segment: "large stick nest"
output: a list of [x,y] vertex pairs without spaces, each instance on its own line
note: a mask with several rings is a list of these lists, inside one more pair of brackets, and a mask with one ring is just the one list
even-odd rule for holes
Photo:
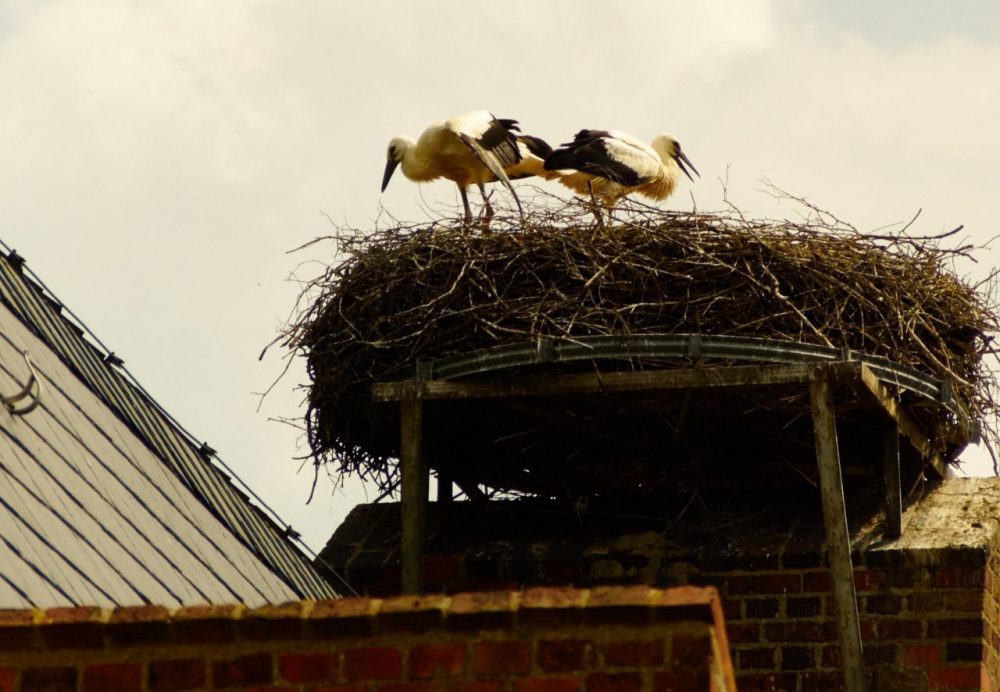
[[[582,204],[533,213],[525,224],[496,224],[491,232],[445,223],[338,233],[339,260],[305,288],[303,310],[285,332],[287,346],[306,357],[312,381],[306,423],[315,462],[332,464],[336,474],[360,474],[389,492],[397,485],[398,415],[395,407],[371,403],[371,384],[412,377],[416,362],[549,336],[693,333],[761,337],[854,349],[915,367],[932,376],[952,381],[957,397],[973,417],[984,421],[987,439],[994,437],[993,377],[986,364],[998,322],[991,279],[973,286],[954,275],[954,262],[973,248],[945,248],[949,234],[931,237],[865,233],[820,212],[801,222],[748,220],[736,211],[719,214],[665,212],[629,203],[626,222],[597,228]],[[496,471],[510,462],[510,448],[492,460],[492,445],[506,433],[517,438],[517,430],[480,429],[477,421],[493,414],[465,406],[448,410],[454,419],[429,428],[427,437],[446,436],[429,456],[434,467],[460,468],[473,481],[505,490],[549,492]],[[941,406],[920,418],[942,453],[947,454],[955,420]],[[551,455],[566,447],[566,440],[538,448]],[[778,399],[765,399],[754,406],[780,408]],[[615,366],[585,362],[584,370]],[[669,364],[629,364],[625,367],[662,367]]]

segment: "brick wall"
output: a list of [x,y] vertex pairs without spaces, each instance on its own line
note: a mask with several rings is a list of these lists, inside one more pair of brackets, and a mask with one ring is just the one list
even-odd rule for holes
[[[821,523],[767,535],[763,528],[733,544],[681,542],[677,533],[665,536],[661,530],[625,532],[618,526],[601,525],[587,530],[575,516],[561,525],[547,515],[543,530],[482,540],[468,516],[455,523],[476,540],[463,542],[443,533],[446,522],[434,526],[424,567],[427,590],[443,592],[472,588],[516,588],[536,584],[574,584],[580,586],[641,582],[663,587],[687,584],[716,586],[721,596],[740,690],[840,690],[839,643],[833,618],[831,584],[822,548],[824,534]],[[855,577],[866,670],[871,690],[974,690],[988,687],[1000,692],[1000,562],[996,516],[1000,516],[1000,479],[953,479],[935,489],[907,510],[904,537],[886,542],[877,524],[854,532]],[[378,519],[363,511],[370,534],[353,542],[333,542],[327,553],[343,569],[356,588],[377,592],[398,590],[398,553],[375,550],[377,545],[392,545],[381,534],[398,530],[398,507],[378,507]],[[517,516],[509,522],[492,517],[486,522],[494,537]]]
[[0,612],[0,692],[80,691],[85,692],[126,692],[209,689],[327,692],[373,690],[416,692],[446,689],[476,691],[735,690],[718,597],[713,588],[654,589],[646,587],[607,587],[590,590],[540,588],[519,592],[466,593],[453,596],[367,598],[295,603],[249,611],[241,606],[190,607],[171,612],[159,607],[125,608],[109,611],[90,608]]
[[1000,532],[992,542],[984,574],[983,613],[984,630],[983,635],[983,690],[1000,691],[1000,553]]
[[[871,690],[980,690],[980,665],[983,655],[982,637],[983,567],[974,565],[861,566],[854,570],[865,664]],[[826,569],[799,568],[776,570],[705,572],[691,577],[696,581],[718,584],[721,594],[740,690],[832,690],[841,688],[840,654],[833,615],[830,575]]]

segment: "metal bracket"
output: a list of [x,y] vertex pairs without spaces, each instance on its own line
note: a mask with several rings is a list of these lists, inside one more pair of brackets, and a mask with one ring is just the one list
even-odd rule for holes
[[[0,401],[12,415],[24,415],[34,410],[40,403],[42,392],[42,384],[27,351],[23,351],[22,355],[28,367],[30,373],[29,378],[22,389],[13,395],[5,397],[0,397]],[[17,406],[18,402],[30,396],[30,401],[25,405]]]

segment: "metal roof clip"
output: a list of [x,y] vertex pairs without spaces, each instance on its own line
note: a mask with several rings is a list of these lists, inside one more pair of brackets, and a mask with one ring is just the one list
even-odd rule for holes
[[[20,391],[10,396],[0,398],[3,404],[12,415],[24,415],[34,410],[40,403],[42,391],[42,384],[27,351],[23,351],[22,354],[30,373],[28,380]],[[30,396],[30,400],[26,405],[17,406],[18,402]]]

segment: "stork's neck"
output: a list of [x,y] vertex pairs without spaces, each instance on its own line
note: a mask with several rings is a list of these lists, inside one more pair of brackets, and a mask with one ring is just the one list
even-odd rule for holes
[[435,173],[431,172],[431,161],[424,150],[415,142],[411,139],[406,138],[406,146],[402,148],[403,154],[400,163],[404,175],[411,180],[416,181],[426,181],[437,177]]

